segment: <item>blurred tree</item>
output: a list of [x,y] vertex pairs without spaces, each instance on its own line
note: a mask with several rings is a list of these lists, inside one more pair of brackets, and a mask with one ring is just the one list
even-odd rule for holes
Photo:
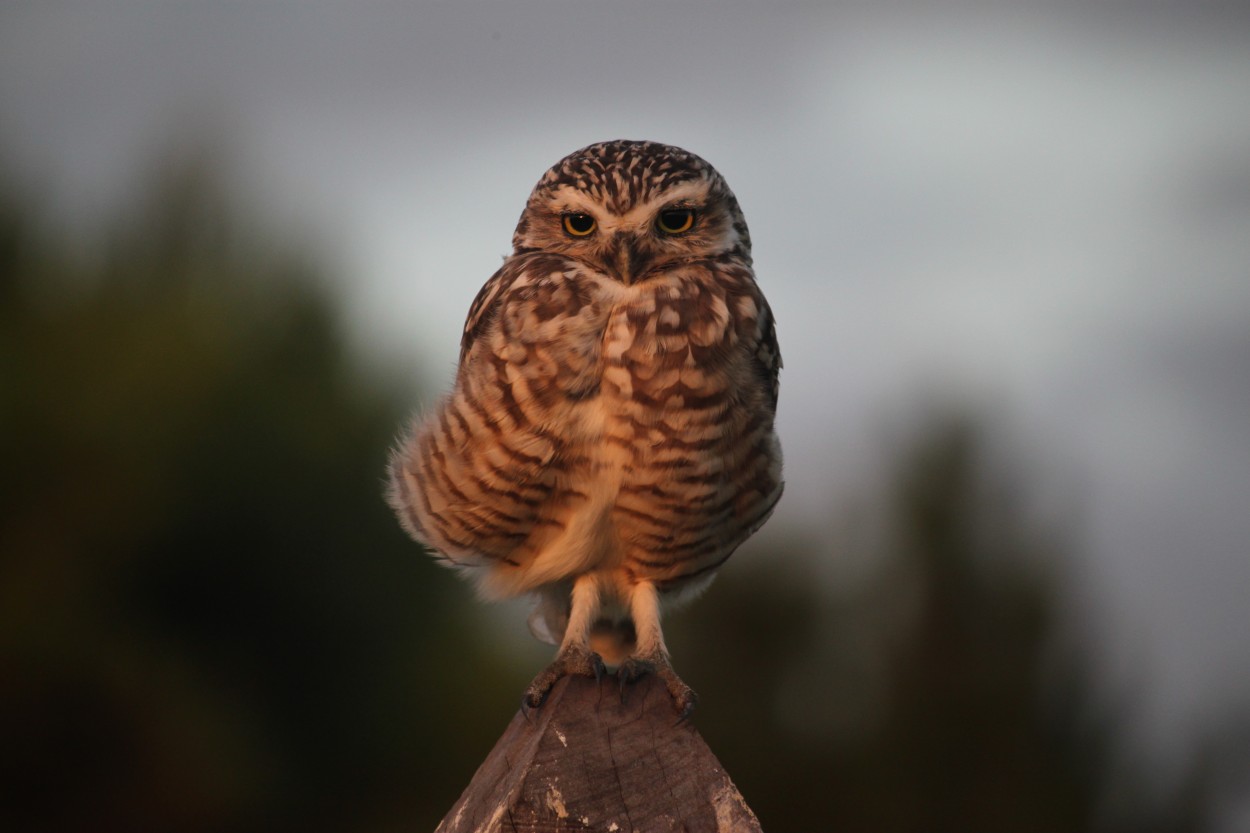
[[1007,471],[990,472],[979,435],[968,421],[936,419],[899,456],[884,500],[867,500],[859,520],[879,527],[866,537],[876,569],[867,581],[843,590],[823,586],[816,559],[797,559],[786,549],[730,566],[694,612],[670,630],[675,651],[695,688],[707,693],[696,720],[768,831],[895,831],[1179,831],[1208,829],[1207,754],[1173,790],[1160,790],[1145,773],[1116,765],[1126,735],[1113,711],[1100,706],[1084,658],[1059,640],[1057,578],[1071,556],[1052,534],[1034,527],[1018,505],[1018,489]]
[[[0,530],[0,831],[430,830],[450,807],[515,710],[532,658],[475,607],[463,585],[406,541],[380,499],[383,458],[407,404],[350,352],[316,271],[225,201],[210,163],[174,164],[101,250],[36,223],[30,200],[0,189],[0,457],[4,462]],[[705,598],[668,629],[680,669],[705,697],[695,720],[769,831],[1198,830],[1208,801],[1205,779],[1222,760],[1200,758],[1183,788],[1159,798],[1111,765],[1122,727],[1095,704],[1082,657],[1056,644],[1056,573],[1066,561],[1063,545],[1030,525],[1011,502],[1011,479],[987,477],[976,432],[965,423],[935,423],[900,457],[887,500],[868,499],[854,514],[871,522],[872,579],[846,587],[826,586],[819,557],[831,544],[790,538],[762,560],[744,550]]]
[[381,829],[441,818],[494,738],[495,723],[473,721],[473,714],[506,714],[516,695],[453,605],[465,597],[459,585],[404,539],[380,498],[384,456],[403,413],[396,390],[381,390],[346,348],[326,295],[307,264],[260,234],[221,197],[210,165],[172,165],[147,204],[92,257],[79,239],[58,239],[31,223],[31,212],[10,193],[0,203],[0,447],[5,471],[0,538],[0,830]]

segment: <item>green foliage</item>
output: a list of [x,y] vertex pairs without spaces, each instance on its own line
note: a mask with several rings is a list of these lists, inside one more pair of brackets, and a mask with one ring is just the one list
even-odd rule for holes
[[132,224],[115,232],[101,256],[69,258],[72,247],[38,235],[9,202],[0,221],[4,306],[0,348],[4,392],[2,444],[6,478],[0,528],[0,729],[5,737],[3,829],[258,829],[276,824],[307,829],[365,828],[439,817],[494,738],[495,722],[465,716],[501,713],[498,677],[467,629],[461,586],[403,537],[380,498],[385,454],[403,413],[397,392],[365,388],[360,363],[347,353],[328,299],[305,264],[240,230],[202,170],[176,171]]

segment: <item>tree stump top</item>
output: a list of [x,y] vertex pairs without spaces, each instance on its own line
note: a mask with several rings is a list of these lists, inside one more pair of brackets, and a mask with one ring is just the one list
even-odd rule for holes
[[623,694],[614,675],[598,680],[570,676],[557,683],[543,707],[528,714],[519,711],[435,833],[541,833],[580,830],[632,833],[683,831],[690,833],[761,833],[758,821],[697,731],[689,723],[679,724],[665,685],[650,675],[626,687]]

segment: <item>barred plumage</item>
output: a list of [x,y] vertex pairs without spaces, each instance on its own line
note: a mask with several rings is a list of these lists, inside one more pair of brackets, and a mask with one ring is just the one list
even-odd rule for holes
[[391,461],[389,500],[408,532],[472,575],[487,598],[536,593],[540,600],[531,624],[537,635],[561,642],[557,658],[531,685],[525,701],[536,707],[562,673],[599,673],[605,657],[626,681],[649,670],[663,676],[683,714],[693,707],[694,695],[672,672],[659,623],[659,601],[692,595],[767,518],[781,495],[781,453],[774,429],[780,362],[771,312],[753,277],[748,230],[735,198],[719,174],[700,158],[677,148],[649,142],[612,141],[574,152],[547,172],[532,193],[514,236],[514,252],[476,296],[466,322],[455,388],[398,444]]

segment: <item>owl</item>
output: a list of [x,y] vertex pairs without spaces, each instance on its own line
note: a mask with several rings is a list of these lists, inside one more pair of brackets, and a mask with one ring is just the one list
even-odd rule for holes
[[653,142],[616,140],[595,144],[568,155],[547,172],[533,190],[513,235],[513,251],[480,291],[468,311],[453,390],[400,437],[390,459],[388,501],[409,534],[472,579],[486,599],[532,594],[537,602],[528,624],[536,636],[559,646],[553,662],[527,687],[522,705],[537,709],[562,675],[599,675],[613,665],[623,687],[650,672],[663,680],[683,718],[695,707],[695,694],[673,671],[661,628],[661,609],[696,596],[736,549],[768,519],[782,493],[782,457],[774,426],[781,362],[772,314],[754,279],[748,230],[736,198],[718,172],[700,157],[679,148]]

